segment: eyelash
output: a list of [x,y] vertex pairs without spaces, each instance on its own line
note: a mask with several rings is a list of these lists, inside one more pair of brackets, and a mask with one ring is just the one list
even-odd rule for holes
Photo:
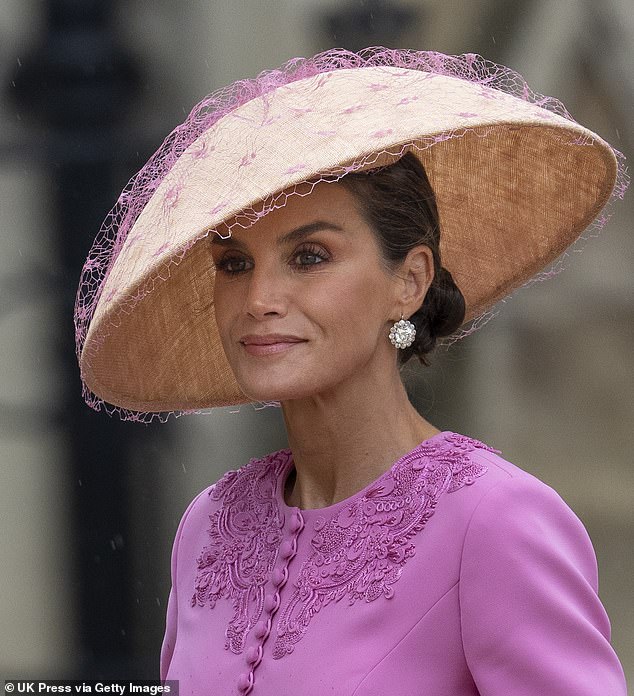
[[[302,272],[310,271],[313,267],[330,260],[329,255],[318,245],[308,243],[294,251],[289,260],[295,269]],[[231,265],[237,263],[250,263],[247,257],[228,252],[216,265],[216,269],[228,275],[235,276],[247,272],[251,268],[244,268],[237,270],[232,270]],[[296,263],[292,262],[303,255],[306,255],[321,259],[314,263]]]

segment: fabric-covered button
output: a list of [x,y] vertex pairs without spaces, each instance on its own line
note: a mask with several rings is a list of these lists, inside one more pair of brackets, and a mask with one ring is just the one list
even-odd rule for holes
[[265,596],[264,603],[264,608],[267,613],[272,613],[278,609],[279,605],[279,596],[276,592],[276,594],[269,594]]
[[259,661],[262,655],[262,646],[252,646],[247,650],[246,655],[246,660],[248,664],[253,665]]
[[290,541],[286,540],[281,544],[280,549],[280,554],[283,559],[288,559],[293,555],[294,551],[293,545]]
[[237,684],[239,689],[244,692],[250,689],[253,684],[253,672],[244,673],[240,674]]
[[284,568],[276,568],[273,572],[272,576],[272,580],[273,584],[277,587],[281,586],[285,581],[287,577],[288,571]]
[[268,628],[266,622],[260,621],[255,624],[254,629],[254,634],[258,639],[262,639],[267,636]]
[[290,522],[290,528],[292,532],[298,532],[303,526],[303,520],[301,515],[299,512],[295,512],[292,516]]

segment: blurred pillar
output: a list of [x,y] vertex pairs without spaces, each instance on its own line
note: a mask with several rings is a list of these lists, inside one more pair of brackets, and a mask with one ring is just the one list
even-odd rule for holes
[[63,314],[58,320],[66,327],[57,355],[68,389],[61,395],[56,414],[59,429],[68,435],[69,490],[73,491],[74,549],[79,644],[84,650],[78,657],[77,678],[121,678],[141,676],[130,672],[129,623],[132,586],[127,544],[129,492],[126,483],[126,462],[132,431],[128,426],[87,409],[79,395],[78,370],[74,355],[72,312],[79,271],[105,210],[114,197],[112,174],[117,154],[118,130],[137,81],[132,63],[116,43],[111,18],[114,3],[97,0],[47,0],[45,30],[38,44],[23,56],[12,93],[22,111],[28,114],[45,133],[43,144],[53,188],[51,229],[57,236],[64,297]]

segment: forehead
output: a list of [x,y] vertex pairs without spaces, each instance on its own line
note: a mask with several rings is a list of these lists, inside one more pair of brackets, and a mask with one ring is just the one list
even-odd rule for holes
[[317,222],[314,231],[330,226],[341,231],[357,232],[366,231],[367,227],[358,208],[358,203],[354,195],[338,183],[321,182],[316,184],[303,184],[283,192],[280,198],[280,207],[273,210],[247,228],[235,223],[238,218],[231,220],[213,236],[212,243],[222,246],[231,241],[223,241],[223,237],[230,236],[234,241],[263,235],[281,237],[298,228],[306,228]]

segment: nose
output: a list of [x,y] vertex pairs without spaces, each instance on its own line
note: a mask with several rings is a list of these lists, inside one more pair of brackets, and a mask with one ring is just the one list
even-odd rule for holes
[[284,280],[275,273],[273,269],[261,265],[255,267],[249,275],[248,284],[244,307],[245,312],[253,318],[260,320],[277,316],[282,317],[286,316],[288,307],[287,295]]

